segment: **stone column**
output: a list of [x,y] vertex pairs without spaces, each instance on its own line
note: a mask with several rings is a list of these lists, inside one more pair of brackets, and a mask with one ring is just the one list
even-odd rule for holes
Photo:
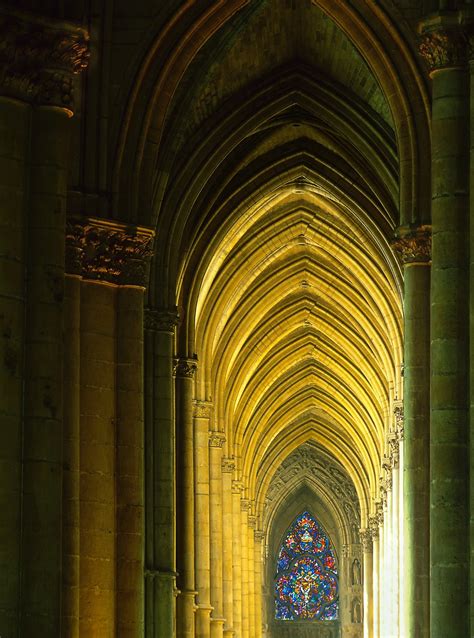
[[222,485],[223,507],[223,561],[224,565],[223,576],[223,612],[225,620],[224,631],[224,638],[231,638],[234,634],[234,611],[233,588],[233,569],[235,558],[233,555],[233,539],[234,535],[233,510],[232,475],[236,466],[233,459],[224,457],[222,460]]
[[432,226],[431,319],[431,434],[430,457],[431,484],[430,505],[430,550],[431,579],[430,596],[431,638],[469,635],[469,485],[466,479],[469,469],[468,445],[469,441],[468,389],[469,367],[468,301],[469,297],[469,82],[466,51],[466,36],[458,27],[458,14],[437,16],[421,25],[423,36],[421,51],[430,65],[433,91],[432,106]]
[[394,246],[401,256],[404,267],[404,418],[406,422],[403,475],[405,559],[402,565],[404,587],[403,592],[405,617],[403,623],[409,636],[416,638],[428,638],[430,632],[429,617],[429,502],[430,461],[429,457],[430,441],[429,415],[430,325],[430,290],[431,226],[412,226],[398,229]]
[[376,518],[373,516],[369,518],[369,527],[372,538],[372,552],[373,568],[372,572],[373,576],[372,580],[373,600],[373,638],[377,638],[379,635],[379,630],[380,626],[379,619],[380,593],[380,581],[379,574],[380,570],[379,559],[380,552],[379,545],[379,530]]
[[146,309],[145,316],[147,358],[146,379],[148,408],[146,414],[146,448],[151,451],[146,455],[146,492],[147,508],[146,531],[147,536],[146,547],[146,637],[167,638],[174,635],[175,627],[176,551],[175,439],[175,406],[173,368],[174,334],[178,314],[174,309]]
[[79,634],[81,638],[111,637],[116,635],[115,614],[115,582],[116,536],[115,515],[116,437],[115,425],[116,415],[116,303],[117,287],[100,282],[83,280],[81,284],[81,306],[80,327],[81,331],[80,390],[80,576],[80,617]]
[[63,478],[63,528],[62,615],[61,635],[65,637],[79,638],[79,618],[80,614],[79,599],[80,584],[79,580],[80,568],[80,527],[79,523],[80,501],[80,301],[81,279],[79,275],[67,275],[65,281],[65,302],[64,331],[67,336],[64,351],[64,421],[63,454],[64,467]]
[[143,635],[144,625],[144,583],[143,579],[144,561],[144,445],[143,382],[144,378],[143,355],[144,350],[143,335],[143,288],[138,286],[120,286],[117,293],[116,398],[117,411],[116,430],[116,573],[115,577],[117,618],[116,634],[117,638],[132,638]]
[[391,630],[394,636],[400,635],[399,628],[399,582],[400,570],[398,532],[399,526],[398,522],[399,512],[398,506],[399,502],[399,476],[398,459],[395,466],[395,462],[392,471],[391,518],[391,563],[393,576],[392,581],[392,601]]
[[4,585],[0,589],[0,635],[14,635],[18,630],[19,620],[20,578],[22,437],[24,334],[25,292],[24,282],[26,266],[25,237],[25,211],[27,195],[27,155],[28,149],[30,106],[17,100],[1,96],[0,101],[0,269],[0,320],[1,348],[0,379],[0,458],[1,510],[9,515],[3,516],[0,526],[0,568]]
[[233,534],[232,538],[233,546],[232,582],[233,588],[234,628],[236,638],[242,638],[242,551],[241,528],[241,502],[242,486],[240,481],[232,480],[232,506],[233,528]]
[[255,576],[254,557],[255,553],[254,542],[254,535],[256,527],[256,516],[249,514],[248,519],[248,580],[249,602],[249,631],[251,636],[256,636],[256,628],[255,623],[256,615],[255,584]]
[[262,551],[262,544],[264,537],[264,532],[260,530],[255,530],[254,535],[254,564],[255,586],[255,638],[262,638],[263,614],[262,615],[263,601],[262,593],[263,585],[263,571],[262,566],[263,562]]
[[179,594],[177,600],[177,638],[195,638],[195,553],[194,549],[195,537],[194,517],[195,513],[194,502],[194,443],[193,398],[194,392],[193,379],[197,366],[196,359],[179,358],[175,364],[176,387],[177,458],[177,497],[178,501],[177,514],[177,565]]
[[[80,460],[80,562],[79,636],[115,636],[125,638],[143,632],[143,534],[143,292],[153,232],[148,229],[92,218],[71,218],[67,220],[66,249],[67,283],[80,282],[81,289],[80,344],[80,365],[76,362],[71,344],[75,344],[74,317],[67,315],[70,334],[65,360],[66,406],[75,406],[74,380],[80,369],[80,449],[77,455]],[[65,432],[74,431],[73,413],[65,412]],[[74,296],[66,307],[76,308],[79,302],[79,292],[73,289]],[[71,531],[65,528],[65,544],[75,541]],[[64,625],[64,635],[70,637],[70,633]]]
[[250,504],[248,499],[242,498],[241,501],[241,562],[242,584],[242,631],[241,629],[242,638],[252,638],[250,632],[250,610],[249,587],[249,565],[248,542],[248,522],[249,508]]
[[197,595],[196,626],[196,638],[211,638],[211,627],[210,614],[212,610],[211,602],[210,547],[209,480],[209,438],[211,411],[211,404],[204,401],[195,401],[194,414],[195,468],[195,547],[196,555],[195,570]]
[[[471,632],[474,625],[474,510],[474,498],[471,497],[474,493],[474,226],[471,220],[470,224],[470,492],[471,496],[470,501],[470,543],[471,547],[470,570],[471,575],[470,598],[471,602],[470,607],[470,612]],[[470,90],[470,210],[470,220],[474,219],[474,118],[472,114],[474,113],[474,34],[471,30],[469,41]]]
[[374,600],[373,573],[373,550],[372,531],[368,528],[360,530],[360,536],[363,549],[363,598],[364,620],[364,638],[374,638],[374,616],[373,612]]
[[210,491],[210,564],[211,586],[211,602],[213,609],[211,620],[211,638],[222,638],[224,622],[223,609],[223,518],[222,495],[222,447],[225,441],[225,434],[219,431],[213,431],[209,433]]

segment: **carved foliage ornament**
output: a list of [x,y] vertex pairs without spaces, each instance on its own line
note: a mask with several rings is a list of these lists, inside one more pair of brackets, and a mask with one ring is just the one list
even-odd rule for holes
[[223,474],[224,473],[232,473],[235,469],[235,461],[232,459],[227,457],[223,457],[222,460],[221,465]]
[[170,310],[146,308],[144,316],[144,326],[146,330],[173,333],[178,320],[178,314],[176,310]]
[[73,76],[87,67],[90,55],[88,42],[89,36],[85,30],[67,23],[50,21],[25,13],[8,9],[8,15],[4,14],[5,9],[0,9],[0,91],[4,94],[10,95],[33,103],[63,107],[73,114]]
[[183,378],[193,378],[195,373],[197,369],[197,358],[190,359],[184,358],[180,358],[175,360],[174,367],[174,373],[176,377]]
[[209,443],[210,447],[215,447],[222,448],[222,447],[225,442],[226,438],[224,433],[219,431],[209,431]]
[[391,243],[394,250],[399,253],[404,264],[411,264],[415,263],[422,264],[431,264],[431,226],[425,225],[413,228],[407,227],[402,227],[397,230],[397,234]]
[[144,286],[146,282],[149,261],[153,253],[153,243],[154,233],[151,229],[121,224],[101,219],[86,218],[67,220],[66,231],[66,271],[71,274],[79,274],[88,279],[99,280],[122,285],[128,284]]
[[370,528],[366,528],[364,529],[360,529],[360,537],[364,552],[372,552],[373,546],[372,536],[372,532]]
[[427,61],[430,71],[434,71],[445,68],[453,68],[462,66],[467,63],[468,53],[468,37],[465,31],[455,26],[451,27],[448,26],[426,31],[422,34],[419,49],[421,55]]

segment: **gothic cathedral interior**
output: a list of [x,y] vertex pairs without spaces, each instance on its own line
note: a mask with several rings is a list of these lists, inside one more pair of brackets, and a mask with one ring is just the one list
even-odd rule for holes
[[474,215],[474,0],[0,0],[0,638],[473,638],[471,565],[474,561],[473,457],[474,381]]

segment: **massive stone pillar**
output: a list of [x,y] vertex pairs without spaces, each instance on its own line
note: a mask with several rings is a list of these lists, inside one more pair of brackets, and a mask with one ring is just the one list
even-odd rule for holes
[[209,477],[209,440],[211,409],[211,405],[203,401],[195,401],[194,414],[195,468],[195,549],[196,553],[195,570],[197,595],[196,626],[196,638],[211,638],[211,625],[210,614],[212,610],[211,602],[210,551]]
[[176,362],[175,370],[176,382],[177,461],[177,558],[178,584],[179,594],[177,600],[177,638],[194,638],[195,632],[195,576],[194,475],[194,443],[193,398],[194,392],[193,379],[197,366],[196,359],[180,358]]
[[430,632],[429,615],[429,508],[430,454],[429,398],[430,342],[430,286],[431,228],[426,226],[399,227],[394,246],[401,256],[404,267],[404,328],[405,334],[404,357],[404,405],[405,435],[403,474],[405,559],[402,567],[404,586],[402,593],[405,616],[403,623],[409,636],[416,638],[427,638]]
[[0,383],[0,462],[1,510],[9,514],[2,516],[0,527],[0,570],[2,574],[2,584],[0,590],[0,635],[14,635],[18,630],[19,619],[20,579],[22,438],[24,333],[26,250],[25,206],[27,198],[27,154],[28,150],[30,106],[21,101],[0,96],[0,273],[0,330],[1,338]]
[[448,14],[435,17],[422,25],[423,41],[420,49],[430,65],[433,91],[432,116],[432,254],[431,289],[431,434],[430,457],[431,484],[430,505],[430,549],[431,581],[430,594],[431,638],[463,637],[469,634],[469,485],[467,479],[469,468],[468,444],[469,440],[468,389],[469,368],[468,315],[469,283],[469,178],[469,77],[466,60],[466,36],[457,26],[458,16]]
[[152,638],[168,638],[175,633],[176,551],[175,438],[175,405],[173,368],[174,334],[177,318],[176,310],[148,309],[145,311],[146,343],[146,385],[147,401],[146,424],[146,527],[146,601],[145,616],[146,636]]
[[224,457],[222,460],[222,486],[223,508],[223,562],[224,566],[223,575],[223,611],[225,620],[224,631],[224,638],[232,638],[234,634],[234,610],[233,587],[233,569],[235,558],[233,554],[233,540],[234,536],[233,507],[232,477],[235,467],[233,459]]
[[242,486],[240,481],[232,480],[232,506],[233,528],[233,533],[232,537],[233,547],[232,581],[233,589],[234,628],[236,638],[242,638],[242,553],[241,530],[241,502]]
[[361,529],[360,534],[363,550],[363,598],[364,620],[364,638],[375,638],[374,633],[374,612],[373,614],[374,602],[373,573],[373,550],[372,533],[370,529]]
[[213,609],[211,620],[211,638],[222,638],[224,622],[223,609],[223,519],[222,496],[222,447],[225,441],[225,434],[219,431],[211,431],[209,441],[210,507],[210,565],[211,587],[211,602]]
[[[147,260],[151,254],[152,231],[93,218],[72,218],[67,222],[67,283],[66,324],[69,338],[64,361],[64,371],[66,398],[64,451],[72,464],[65,476],[62,507],[80,518],[69,517],[72,523],[63,526],[65,547],[64,560],[69,564],[75,557],[72,549],[80,547],[79,570],[68,573],[73,582],[65,582],[63,635],[69,637],[77,631],[77,619],[67,611],[74,608],[71,598],[75,586],[79,586],[79,636],[127,638],[143,632],[143,475],[143,294]],[[75,479],[74,464],[79,464],[79,485]],[[79,494],[79,512],[72,508]],[[78,377],[80,381],[79,407],[76,386]],[[80,415],[80,429],[75,420],[75,414]],[[79,450],[75,447],[79,430]],[[78,526],[79,541],[75,538]]]

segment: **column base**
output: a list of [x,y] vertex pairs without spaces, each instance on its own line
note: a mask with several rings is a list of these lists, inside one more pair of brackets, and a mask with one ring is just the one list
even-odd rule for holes
[[157,570],[147,574],[152,576],[154,588],[154,618],[155,620],[154,625],[157,630],[156,638],[168,638],[174,635],[176,603],[176,573]]
[[223,638],[233,638],[234,635],[236,630],[228,628],[224,628],[223,633]]
[[196,591],[188,590],[181,590],[178,595],[176,604],[177,604],[176,614],[177,622],[177,638],[195,638],[195,613],[197,608],[195,602]]
[[196,629],[195,634],[196,638],[211,638],[211,620],[210,615],[213,607],[206,605],[198,605],[195,613],[196,615],[196,623],[195,625]]
[[211,638],[223,638],[224,633],[224,628],[225,620],[224,618],[211,618]]

